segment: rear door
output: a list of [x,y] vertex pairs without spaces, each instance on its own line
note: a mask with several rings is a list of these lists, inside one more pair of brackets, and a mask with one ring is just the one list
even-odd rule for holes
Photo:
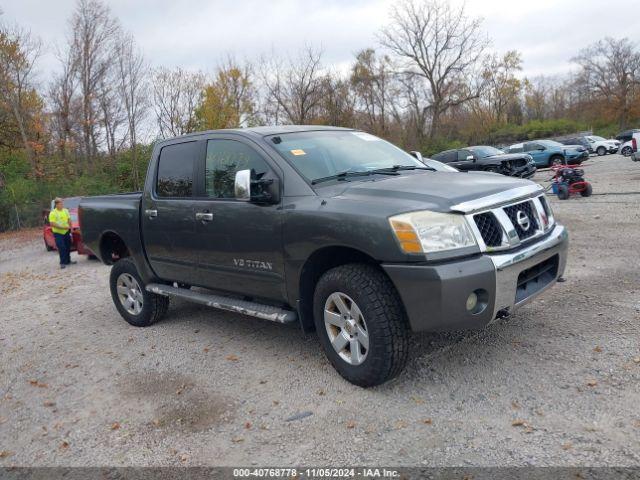
[[221,135],[208,137],[205,157],[199,168],[198,178],[205,180],[199,184],[199,192],[194,211],[201,218],[196,221],[198,268],[198,284],[210,288],[249,296],[281,301],[286,299],[282,237],[282,213],[280,205],[252,203],[235,199],[234,184],[236,171],[252,169],[252,178],[276,178],[282,175],[277,165],[269,160],[267,155],[257,144],[238,136]]
[[147,182],[142,202],[142,237],[149,262],[154,272],[164,280],[193,283],[197,265],[196,234],[194,210],[195,171],[200,158],[204,156],[204,141],[188,141],[166,145],[161,148],[155,171],[150,173],[153,177],[153,182]]

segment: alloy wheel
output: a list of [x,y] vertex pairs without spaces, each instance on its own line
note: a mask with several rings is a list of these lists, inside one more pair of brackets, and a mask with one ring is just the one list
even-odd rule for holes
[[324,321],[327,334],[333,348],[344,361],[355,366],[362,364],[366,358],[369,350],[369,336],[364,317],[356,302],[347,295],[341,292],[334,292],[326,299],[324,310]]
[[118,278],[116,284],[118,298],[121,304],[128,313],[132,315],[139,315],[142,311],[144,300],[143,294],[139,284],[135,278],[130,273],[122,273]]

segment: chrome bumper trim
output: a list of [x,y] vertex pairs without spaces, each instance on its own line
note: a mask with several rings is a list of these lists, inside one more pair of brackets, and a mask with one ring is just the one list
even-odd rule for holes
[[[556,283],[558,277],[562,276],[566,266],[568,242],[568,234],[564,226],[557,224],[548,236],[535,244],[512,253],[488,254],[494,265],[496,273],[496,297],[494,306],[493,319],[495,319],[499,311],[507,309],[512,312],[520,306],[525,304]],[[557,274],[553,281],[537,292],[517,303],[515,302],[518,276],[523,271],[557,254],[559,255],[559,260]]]

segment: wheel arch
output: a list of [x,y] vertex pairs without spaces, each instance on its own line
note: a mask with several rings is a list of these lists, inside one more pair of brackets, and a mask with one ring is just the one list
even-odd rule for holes
[[379,264],[372,256],[360,250],[351,247],[341,246],[327,246],[315,250],[307,259],[300,270],[298,283],[299,287],[298,297],[298,310],[300,323],[304,332],[310,332],[314,330],[313,311],[313,297],[315,290],[315,286],[322,275],[329,270],[338,266],[353,263],[359,263],[372,265],[384,273]]
[[130,250],[126,243],[119,234],[113,231],[104,231],[100,238],[99,245],[100,258],[106,265],[111,265],[121,259],[132,256]]

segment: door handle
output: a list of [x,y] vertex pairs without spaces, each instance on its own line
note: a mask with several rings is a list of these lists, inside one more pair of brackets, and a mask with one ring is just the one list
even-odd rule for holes
[[158,215],[158,211],[155,209],[146,209],[145,211],[145,215],[151,218],[153,217],[157,217]]
[[213,220],[213,215],[212,213],[202,212],[197,212],[195,215],[196,220],[199,220],[204,222],[208,222]]

